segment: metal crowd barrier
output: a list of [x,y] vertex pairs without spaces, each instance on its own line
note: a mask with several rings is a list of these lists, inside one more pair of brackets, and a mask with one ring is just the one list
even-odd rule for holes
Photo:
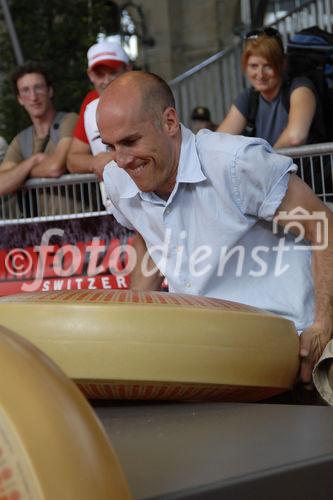
[[320,199],[326,203],[333,203],[333,165],[332,161],[333,155],[333,142],[325,143],[300,146],[302,147],[287,148],[276,150],[280,153],[292,157],[299,168],[298,171],[298,175],[310,186]]
[[[0,226],[11,224],[23,224],[29,222],[41,222],[62,220],[77,219],[107,214],[103,203],[99,179],[93,174],[64,175],[56,179],[29,179],[20,190],[13,194],[0,197]],[[292,148],[280,149],[276,152],[292,157],[299,168],[298,174],[314,191],[324,202],[333,202],[333,142],[322,144],[315,144]]]
[[106,211],[102,199],[100,183],[94,174],[76,174],[72,175],[65,175],[55,179],[30,179],[25,183],[21,189],[14,194],[0,197],[0,225],[17,224],[23,223],[75,219],[101,215],[105,215]]
[[[38,222],[77,219],[107,214],[103,203],[99,180],[92,174],[65,175],[56,179],[29,179],[22,188],[14,194],[0,197],[0,226],[12,224],[22,224],[30,222]],[[299,167],[298,174],[314,191],[325,203],[333,203],[333,143],[324,143],[291,148],[280,149],[276,152],[292,157]]]

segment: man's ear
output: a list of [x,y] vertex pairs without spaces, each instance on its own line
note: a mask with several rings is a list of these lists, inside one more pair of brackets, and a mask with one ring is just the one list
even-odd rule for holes
[[54,96],[54,91],[52,86],[49,86],[48,89],[48,95],[51,100]]
[[20,105],[24,107],[23,101],[22,100],[19,94],[17,94],[17,100]]
[[174,136],[179,130],[179,120],[176,109],[172,107],[167,107],[163,113],[163,127],[166,132],[169,136]]
[[92,70],[88,68],[87,70],[87,74],[89,79],[92,84],[94,84],[94,75],[93,70]]

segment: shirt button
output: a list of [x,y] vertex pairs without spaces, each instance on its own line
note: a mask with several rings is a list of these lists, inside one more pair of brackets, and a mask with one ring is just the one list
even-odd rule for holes
[[192,286],[193,285],[189,282],[187,282],[186,285],[187,288],[191,288]]
[[165,209],[165,214],[168,215],[171,211],[171,210],[169,207]]

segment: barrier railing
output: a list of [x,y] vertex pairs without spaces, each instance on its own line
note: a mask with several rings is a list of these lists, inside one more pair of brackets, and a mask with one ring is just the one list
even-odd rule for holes
[[320,198],[326,203],[333,203],[333,142],[329,143],[325,143],[309,145],[305,145],[300,147],[279,149],[277,152],[292,157],[299,168],[298,173],[303,180],[312,188],[319,198]]
[[0,197],[0,225],[15,224],[19,223],[75,219],[106,214],[102,199],[100,187],[100,183],[94,174],[66,175],[56,179],[29,179],[17,193]]
[[[29,179],[16,194],[0,197],[0,226],[12,224],[22,224],[30,222],[43,222],[76,219],[103,215],[107,213],[103,204],[100,187],[100,183],[96,176],[92,174],[65,175],[57,179]],[[299,166],[299,175],[324,202],[333,202],[333,143],[324,143],[291,148],[280,149],[276,152],[292,157]]]
[[[199,105],[207,106],[211,111],[214,123],[220,123],[236,97],[246,87],[246,82],[241,72],[240,63],[242,48],[242,43],[240,39],[235,45],[221,51],[169,82],[175,96],[177,107],[181,120],[185,124],[189,124],[190,115],[193,108]],[[310,0],[275,21],[270,25],[278,28],[286,45],[289,36],[301,29],[317,24],[323,29],[332,31],[333,13],[333,0]]]

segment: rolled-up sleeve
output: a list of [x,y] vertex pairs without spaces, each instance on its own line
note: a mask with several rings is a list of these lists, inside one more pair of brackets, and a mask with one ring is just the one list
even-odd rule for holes
[[297,167],[289,157],[274,153],[270,145],[264,140],[256,139],[248,143],[239,150],[235,156],[235,159],[231,168],[231,177],[234,197],[238,206],[243,213],[249,215],[253,215],[266,220],[272,220],[286,193],[291,173],[296,171]]

